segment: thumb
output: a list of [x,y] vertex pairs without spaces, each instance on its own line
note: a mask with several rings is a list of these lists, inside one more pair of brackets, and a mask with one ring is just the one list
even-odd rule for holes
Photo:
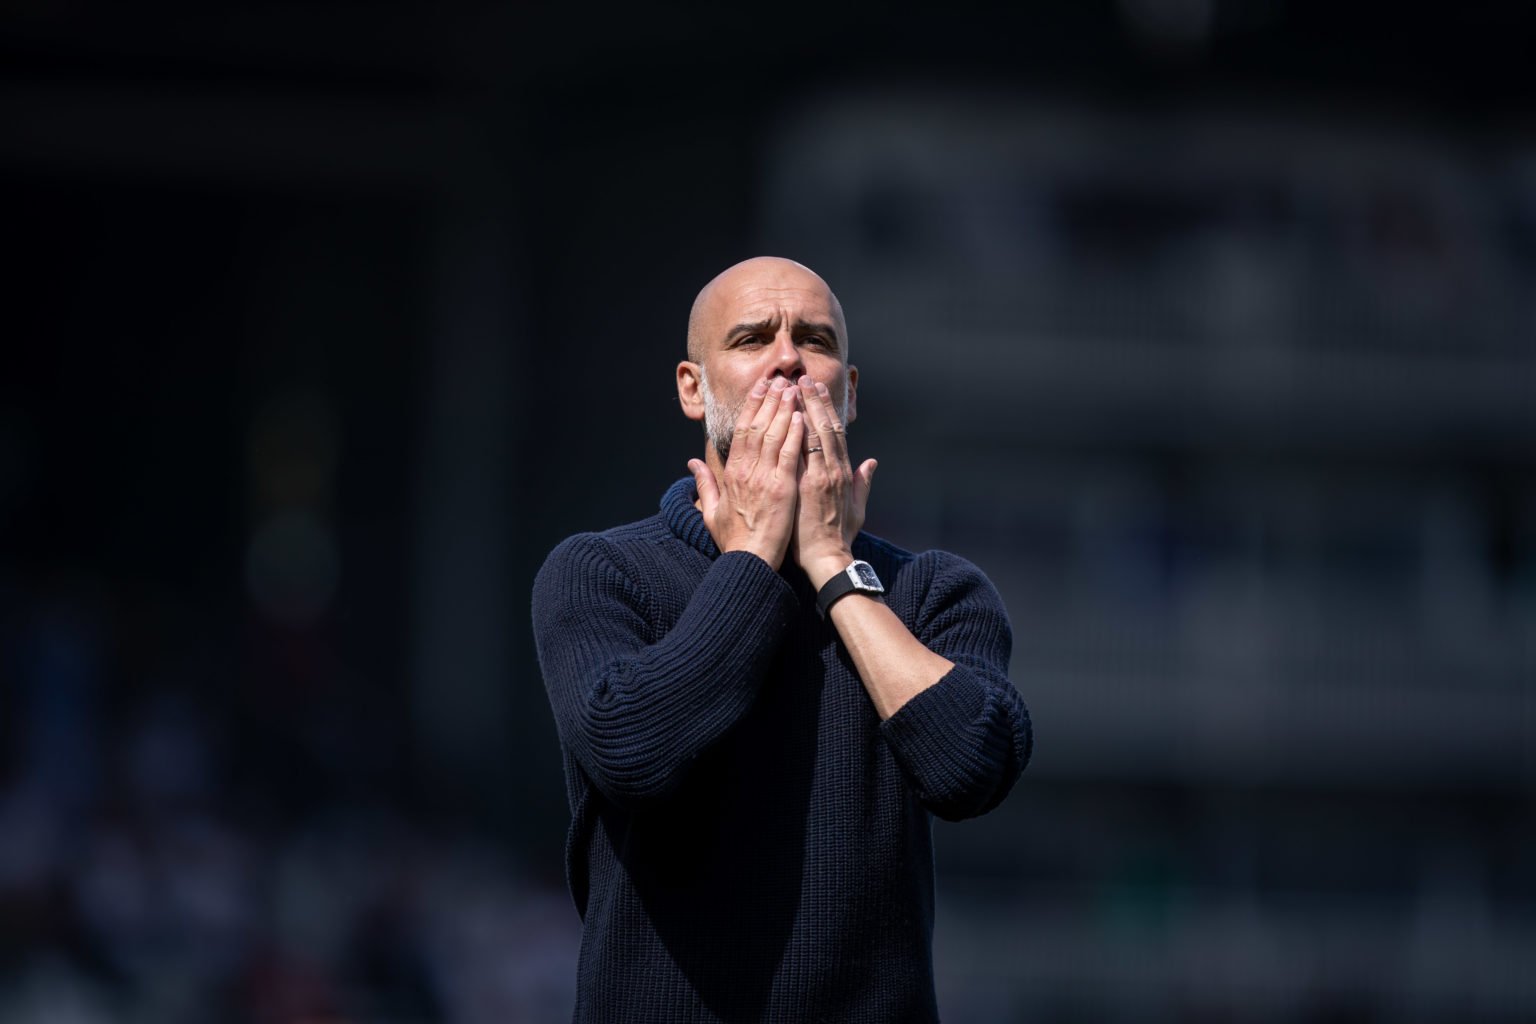
[[718,486],[710,469],[704,461],[699,459],[690,459],[687,464],[688,468],[693,475],[703,514],[708,518],[719,499]]
[[860,465],[855,474],[855,499],[861,508],[866,502],[871,490],[873,478],[879,463],[874,459],[868,459]]

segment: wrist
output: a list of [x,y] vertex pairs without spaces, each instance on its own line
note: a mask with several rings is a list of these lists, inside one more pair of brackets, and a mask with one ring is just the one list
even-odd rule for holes
[[768,564],[773,570],[777,571],[783,563],[784,555],[784,550],[777,550],[770,545],[742,542],[719,548],[722,554],[728,552],[743,552],[752,554],[758,557]]
[[851,550],[845,548],[838,551],[829,551],[801,558],[801,565],[813,587],[819,590],[833,577],[843,572],[855,560]]
[[882,604],[880,598],[885,592],[885,588],[873,566],[861,560],[854,560],[841,571],[833,574],[825,584],[818,586],[816,600],[817,609],[824,618],[828,616],[833,608],[855,594]]

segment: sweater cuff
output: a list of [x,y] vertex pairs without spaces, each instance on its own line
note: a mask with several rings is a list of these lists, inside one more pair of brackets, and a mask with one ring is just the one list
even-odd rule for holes
[[782,604],[791,612],[798,602],[791,585],[761,557],[746,551],[730,551],[720,554],[714,561],[700,585],[722,589],[743,600],[768,602],[777,605]]
[[959,664],[932,686],[909,701],[881,725],[882,733],[925,807],[947,820],[958,820],[986,812],[1012,784],[1008,767],[1014,761],[1010,745],[1013,731],[1007,727],[1006,709],[999,704],[1000,694],[987,684],[985,676]]
[[936,757],[945,758],[957,739],[977,731],[987,700],[986,688],[975,674],[957,664],[934,684],[910,699],[882,724],[881,728],[888,741],[905,755],[920,763]]

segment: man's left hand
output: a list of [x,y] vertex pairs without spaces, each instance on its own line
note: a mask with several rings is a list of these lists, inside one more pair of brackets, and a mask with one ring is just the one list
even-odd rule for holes
[[851,543],[864,524],[866,507],[877,462],[870,458],[853,471],[847,450],[845,428],[837,414],[826,385],[803,375],[798,382],[805,416],[806,448],[799,485],[799,504],[792,549],[794,559],[817,589],[852,562]]

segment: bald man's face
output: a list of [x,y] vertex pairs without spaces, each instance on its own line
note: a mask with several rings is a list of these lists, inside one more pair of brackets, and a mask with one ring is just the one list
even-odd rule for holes
[[679,365],[679,394],[686,416],[703,421],[722,464],[728,454],[730,439],[747,394],[758,380],[782,377],[795,381],[805,374],[826,385],[844,423],[853,421],[858,370],[846,364],[846,330],[837,300],[821,279],[805,268],[785,260],[762,259],[738,265],[716,279],[700,294],[690,325],[690,361]]

